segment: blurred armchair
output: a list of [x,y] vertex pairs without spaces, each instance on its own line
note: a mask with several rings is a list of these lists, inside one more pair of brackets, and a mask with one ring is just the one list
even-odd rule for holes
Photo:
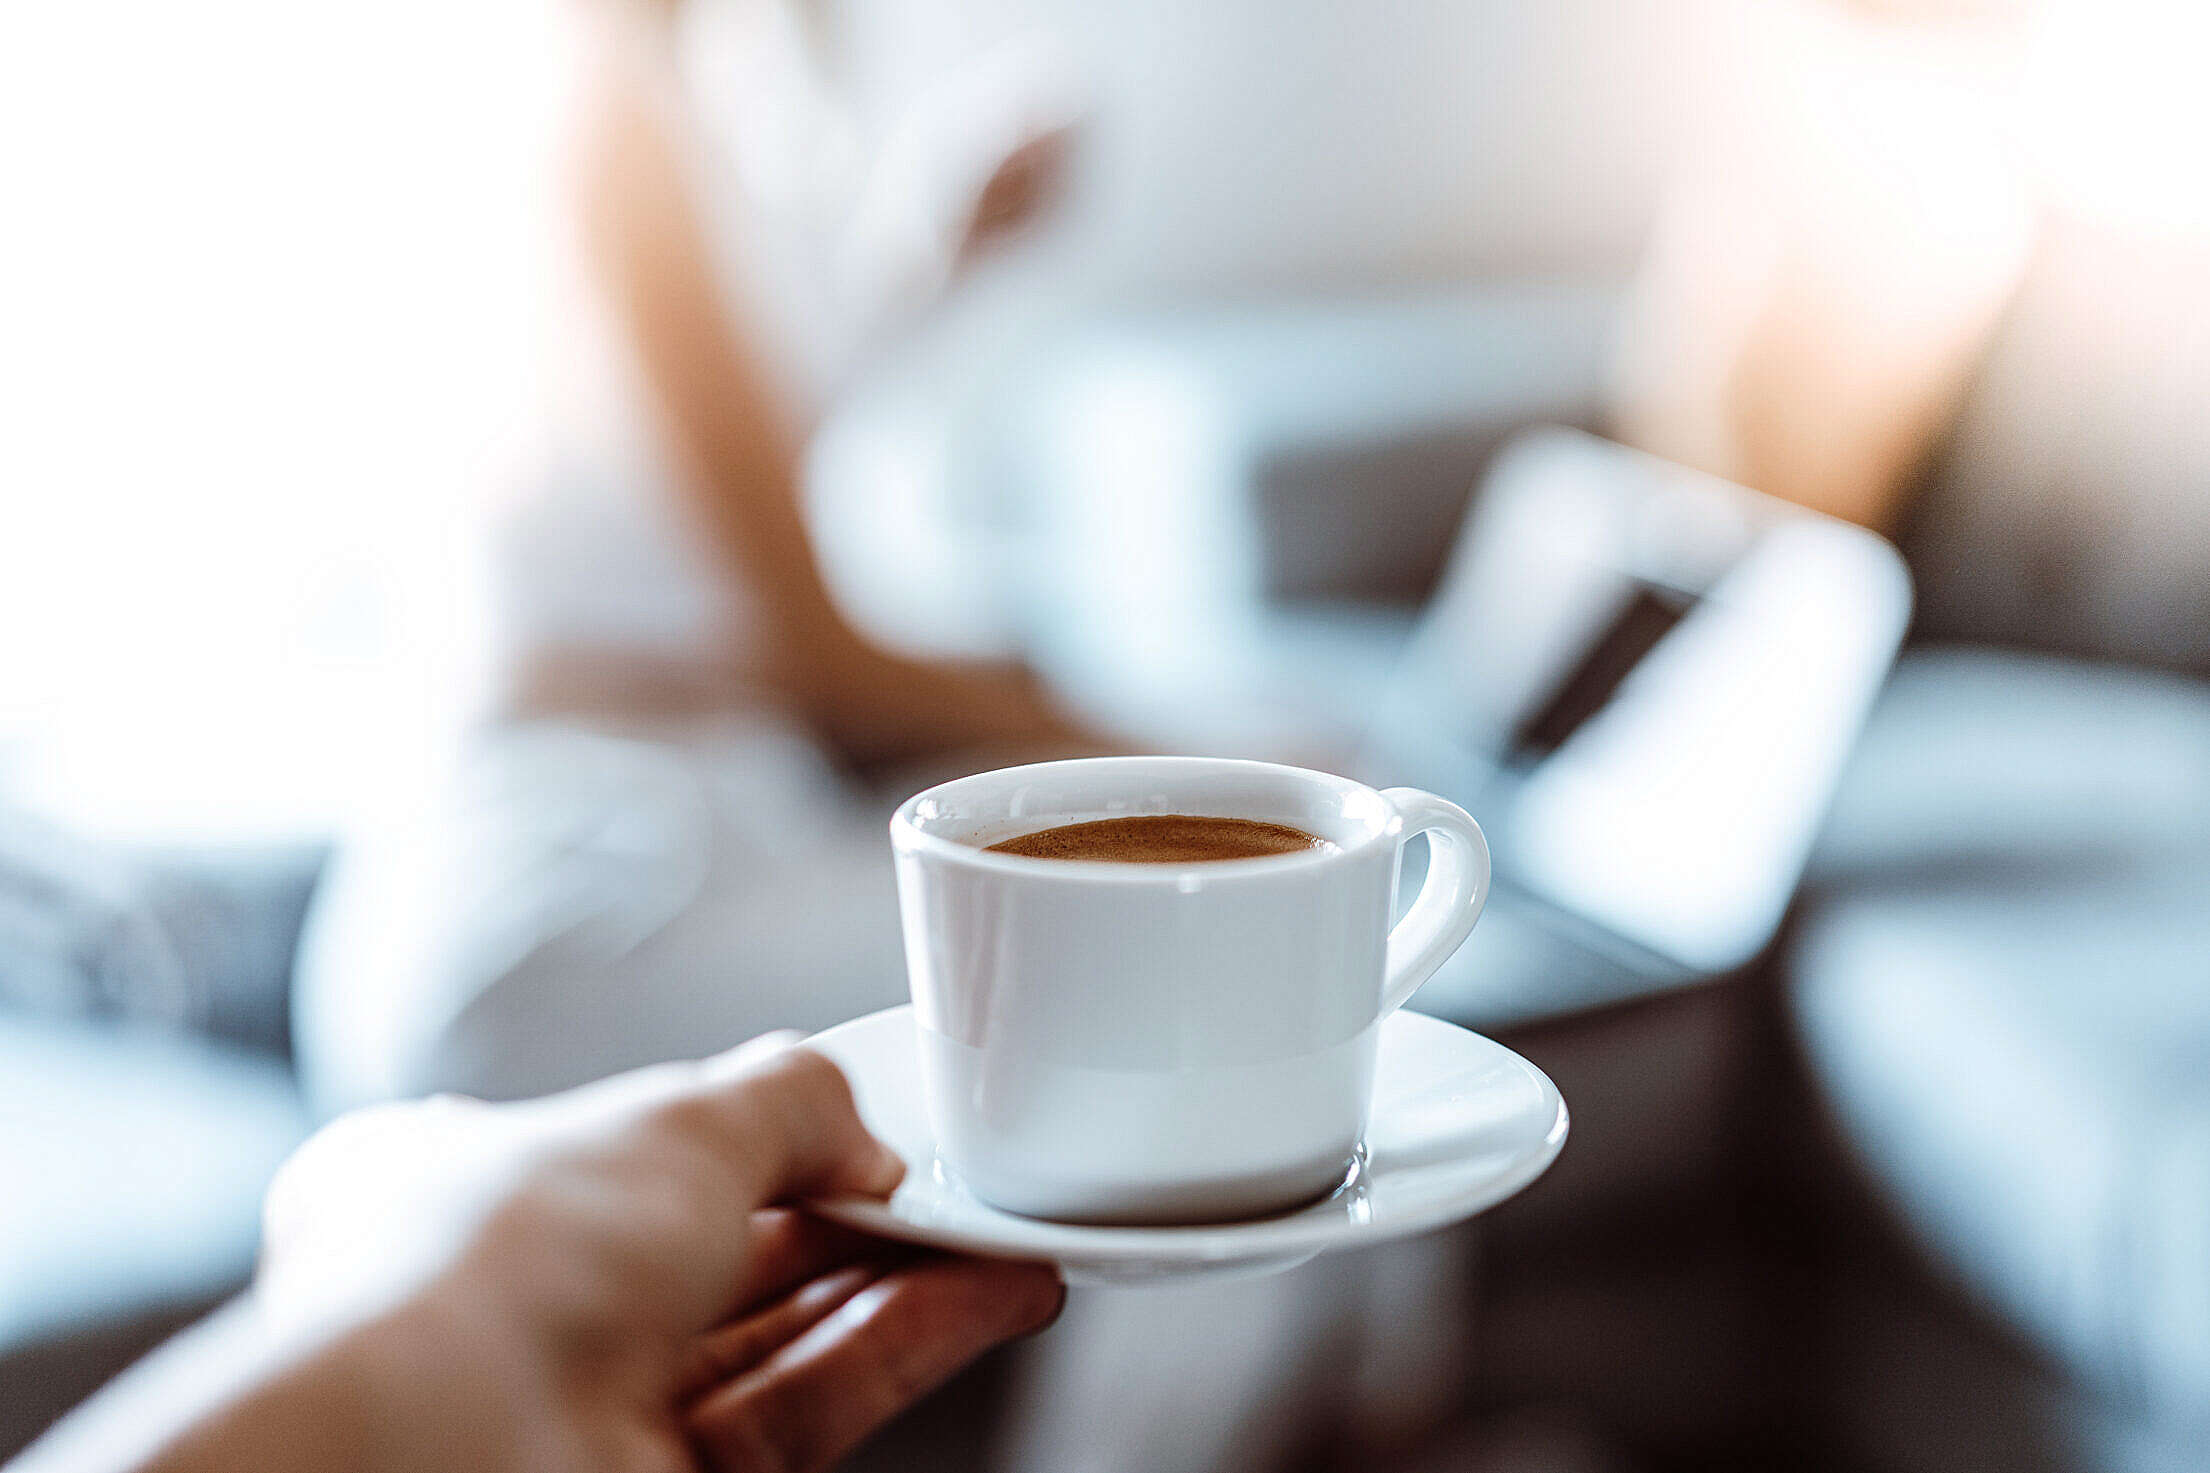
[[34,816],[0,806],[0,1293],[0,1457],[5,1457],[136,1356],[233,1293],[250,1271],[258,1240],[260,1192],[309,1124],[289,1063],[287,991],[292,947],[322,856],[317,844],[162,849],[77,838]]
[[[2210,381],[2201,323],[2206,259],[2202,238],[2057,217],[1932,468],[1906,543],[1920,584],[1922,649],[1902,663],[1846,778],[1805,888],[1799,930],[1783,956],[1787,1002],[1820,1149],[1789,1165],[1825,1253],[1825,1373],[1841,1441],[1878,1469],[2177,1469],[2210,1466],[2210,927],[2210,440],[2197,410]],[[1803,1170],[1832,1173],[1821,1189],[1801,1185]]]

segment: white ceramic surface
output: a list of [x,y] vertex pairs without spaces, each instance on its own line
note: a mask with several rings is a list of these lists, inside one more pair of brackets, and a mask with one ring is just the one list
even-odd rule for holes
[[[1470,932],[1489,891],[1489,854],[1477,824],[1454,805],[1415,789],[1376,790],[1336,776],[1272,764],[1209,758],[1124,757],[1049,763],[979,774],[930,789],[905,803],[891,822],[924,1089],[938,1150],[976,1195],[1016,1213],[1074,1221],[1137,1223],[1208,1221],[1275,1211],[1313,1199],[1343,1179],[1363,1131],[1375,1081],[1376,1026],[1411,995]],[[1036,829],[1117,815],[1187,813],[1288,823],[1329,842],[1308,853],[1199,864],[1060,861],[985,852],[987,844]],[[1417,832],[1430,834],[1433,855],[1420,896],[1391,931],[1400,844]]]
[[914,1010],[901,1006],[830,1029],[811,1041],[845,1070],[869,1127],[906,1159],[909,1176],[888,1202],[843,1199],[815,1204],[824,1216],[879,1236],[957,1251],[1054,1262],[1072,1283],[1136,1285],[1279,1271],[1324,1252],[1415,1234],[1475,1215],[1508,1198],[1540,1176],[1561,1149],[1569,1127],[1566,1106],[1544,1073],[1499,1044],[1440,1020],[1405,1012],[1386,1019],[1378,1030],[1378,1077],[1363,1160],[1353,1181],[1321,1202],[1275,1217],[1225,1223],[1152,1227],[1074,1225],[1020,1217],[978,1201],[940,1159],[925,1109]]

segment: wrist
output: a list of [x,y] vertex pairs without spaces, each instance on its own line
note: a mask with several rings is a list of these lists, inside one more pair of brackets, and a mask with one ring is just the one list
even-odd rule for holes
[[298,1383],[320,1418],[312,1435],[322,1458],[300,1458],[300,1465],[372,1473],[410,1473],[431,1466],[466,1467],[492,1473],[554,1465],[548,1450],[533,1444],[556,1425],[552,1371],[523,1342],[526,1332],[513,1315],[463,1280],[448,1276],[432,1288],[335,1335],[286,1378]]
[[10,1467],[23,1473],[99,1470],[138,1473],[197,1473],[246,1467],[337,1473],[363,1471],[375,1392],[354,1366],[357,1350],[333,1340],[310,1344],[295,1330],[274,1325],[250,1292],[178,1335],[66,1418]]

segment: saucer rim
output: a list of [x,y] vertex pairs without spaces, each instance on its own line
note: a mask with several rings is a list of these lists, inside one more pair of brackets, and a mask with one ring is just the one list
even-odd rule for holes
[[[1064,1223],[1021,1217],[969,1196],[989,1224],[1004,1224],[1005,1232],[980,1232],[920,1222],[898,1214],[889,1201],[846,1196],[809,1201],[808,1209],[833,1222],[880,1237],[989,1256],[1080,1263],[1223,1263],[1298,1253],[1313,1254],[1358,1243],[1377,1243],[1414,1235],[1468,1219],[1503,1203],[1543,1176],[1560,1152],[1570,1129],[1570,1110],[1548,1074],[1513,1050],[1463,1026],[1405,1008],[1382,1021],[1383,1031],[1441,1031],[1496,1051],[1533,1079],[1550,1107],[1551,1119],[1541,1141],[1521,1160],[1467,1192],[1372,1222],[1320,1211],[1321,1202],[1270,1218],[1149,1226]],[[817,1033],[809,1042],[833,1041],[839,1036],[913,1025],[913,1004],[905,1003],[854,1019]],[[908,1171],[927,1170],[936,1163],[907,1160]]]

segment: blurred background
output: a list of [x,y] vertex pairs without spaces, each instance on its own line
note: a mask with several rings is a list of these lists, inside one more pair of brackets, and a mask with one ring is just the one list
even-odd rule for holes
[[904,995],[882,819],[921,782],[1030,755],[1127,748],[1263,755],[1432,787],[1470,807],[1497,844],[1500,893],[1475,938],[1416,1005],[1500,1037],[1552,1073],[1574,1110],[1574,1139],[1549,1178],[1476,1224],[1259,1281],[1081,1297],[1047,1338],[983,1367],[892,1432],[867,1466],[1111,1470],[2195,1469],[2210,1465],[2210,111],[2210,15],[2185,0],[1127,0],[496,0],[347,7],[123,4],[0,9],[0,1453],[247,1280],[267,1174],[318,1119],[360,1101],[441,1089],[520,1096],[782,1026],[821,1027]]

